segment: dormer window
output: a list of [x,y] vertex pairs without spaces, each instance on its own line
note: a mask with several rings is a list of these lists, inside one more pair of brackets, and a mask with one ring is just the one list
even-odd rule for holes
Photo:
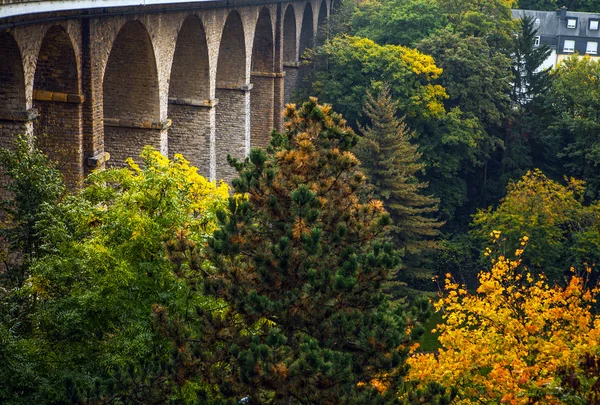
[[540,40],[541,40],[540,36],[536,36],[534,39],[534,47],[539,47],[540,45]]
[[599,30],[600,21],[598,20],[590,20],[589,23],[589,29],[592,30]]
[[577,19],[575,18],[567,18],[567,28],[573,29],[577,27]]
[[575,41],[573,40],[566,40],[564,41],[563,52],[566,53],[573,53],[575,49]]
[[540,18],[536,18],[535,21],[535,25],[538,26],[542,23],[541,22]]

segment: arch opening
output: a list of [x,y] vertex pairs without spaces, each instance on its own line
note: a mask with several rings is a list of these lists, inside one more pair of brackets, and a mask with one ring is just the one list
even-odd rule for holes
[[21,54],[17,43],[11,34],[7,33],[0,33],[0,74],[0,147],[10,147],[18,134],[29,134],[31,130],[28,118],[25,91],[24,74]]
[[169,154],[171,158],[177,153],[183,154],[199,171],[204,176],[210,176],[210,129],[211,117],[214,113],[210,97],[209,57],[205,31],[201,21],[197,16],[193,15],[185,19],[178,34],[170,77],[168,117],[172,120],[172,125],[169,129],[168,140]]
[[285,12],[283,27],[283,68],[285,73],[284,84],[284,104],[289,102],[291,98],[293,90],[296,85],[298,77],[298,66],[297,43],[297,33],[296,18],[293,5],[289,4]]
[[327,39],[329,34],[328,25],[327,7],[326,0],[322,0],[321,3],[318,16],[316,43],[317,46],[322,46]]
[[[307,3],[304,10],[299,41],[299,61],[297,70],[295,80],[291,87],[290,94],[290,99],[298,99],[305,98],[310,92],[311,82],[310,77],[313,71],[312,64],[307,63],[305,52],[309,49],[313,48],[315,44],[315,37],[313,15],[313,10],[311,4]],[[295,102],[300,100],[291,100]]]
[[129,156],[136,159],[145,145],[153,146],[165,154],[167,153],[167,131],[164,123],[160,121],[160,102],[157,69],[153,47],[146,28],[139,21],[129,21],[122,27],[113,44],[104,73],[103,84],[104,140],[105,151],[111,155],[108,165],[112,167],[121,167]]
[[250,117],[251,133],[251,147],[263,147],[267,145],[270,139],[270,135],[273,128],[275,80],[274,69],[274,47],[272,23],[271,17],[268,9],[263,8],[260,13],[258,18],[253,42],[251,79],[253,86],[250,96],[251,104],[251,113]]
[[216,109],[216,121],[215,148],[216,160],[215,175],[217,179],[223,179],[229,181],[235,176],[236,172],[227,162],[227,155],[237,158],[242,158],[247,154],[250,144],[250,129],[249,125],[250,105],[250,87],[247,83],[247,71],[245,35],[241,17],[237,11],[232,11],[228,16],[223,28],[218,58],[215,96],[220,101]]
[[245,36],[241,17],[237,11],[232,11],[229,15],[226,21],[223,29],[219,51],[217,70],[217,88],[237,86],[240,86],[246,83],[246,57]]
[[284,36],[283,41],[283,59],[284,63],[293,63],[297,62],[296,45],[297,45],[296,26],[296,19],[293,6],[289,5],[286,10],[284,18],[284,22],[283,33]]
[[64,28],[56,25],[51,27],[47,32],[42,42],[37,60],[33,86],[33,106],[38,112],[38,119],[34,126],[34,134],[36,138],[36,145],[58,164],[67,184],[72,187],[77,186],[83,179],[82,104],[85,98],[80,93],[80,79],[74,47],[68,34]]
[[311,4],[307,2],[303,15],[302,24],[300,36],[299,51],[299,57],[301,61],[304,53],[306,49],[313,48],[314,44],[314,33],[313,16],[313,12]]

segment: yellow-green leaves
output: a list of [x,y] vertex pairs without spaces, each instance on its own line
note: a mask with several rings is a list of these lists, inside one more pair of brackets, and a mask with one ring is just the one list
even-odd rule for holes
[[367,90],[384,82],[389,84],[394,99],[398,100],[400,113],[417,119],[428,118],[440,118],[444,113],[443,100],[447,98],[444,88],[435,82],[443,72],[437,67],[433,58],[414,49],[395,45],[380,45],[369,39],[357,37],[344,36],[335,38],[317,50],[317,66],[321,66],[319,60],[327,61],[326,68],[318,69],[313,87],[313,93],[324,99],[332,102],[333,106],[353,123],[360,114]]
[[[582,197],[584,190],[584,182],[574,179],[566,179],[566,186],[548,178],[539,170],[529,171],[519,182],[508,185],[508,193],[496,209],[480,210],[473,218],[473,235],[482,241],[486,241],[491,231],[500,231],[502,242],[508,251],[513,251],[519,247],[521,237],[526,236],[530,239],[528,247],[523,255],[524,263],[536,269],[543,269],[549,277],[559,279],[564,269],[572,266],[582,269],[586,263],[594,264],[598,249],[598,232],[600,228],[600,217],[597,204],[589,206],[583,204]],[[594,238],[596,248],[592,247]]]

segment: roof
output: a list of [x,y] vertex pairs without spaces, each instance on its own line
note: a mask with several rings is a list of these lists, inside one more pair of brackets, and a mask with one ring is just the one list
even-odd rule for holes
[[[598,21],[598,28],[600,28],[600,13],[571,12],[564,8],[554,11],[527,10],[515,9],[512,10],[513,18],[521,18],[524,16],[530,16],[534,21],[534,26],[537,30],[537,34],[540,38],[540,43],[546,45],[555,50],[559,54],[570,54],[574,52],[581,54],[588,52],[588,42],[600,42],[600,29],[590,30],[590,21]],[[569,28],[567,25],[569,19],[573,19],[577,22],[575,28]],[[569,41],[569,46],[565,46],[565,41]]]
[[[531,16],[536,23],[539,18],[539,24],[534,24],[538,31],[538,35],[543,36],[559,36],[588,38],[600,38],[600,30],[589,30],[589,20],[600,20],[600,13],[572,12],[567,10],[548,11],[530,10],[513,9],[512,14],[514,18],[521,18],[525,15]],[[574,18],[578,21],[576,28],[567,28],[567,19]],[[564,13],[561,17],[561,11]]]

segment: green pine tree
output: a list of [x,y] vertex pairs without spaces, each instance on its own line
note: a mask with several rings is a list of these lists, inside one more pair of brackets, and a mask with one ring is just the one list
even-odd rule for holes
[[434,215],[437,211],[439,200],[424,193],[427,183],[419,181],[418,174],[424,170],[424,164],[420,161],[421,155],[418,150],[418,145],[411,143],[413,135],[402,121],[396,118],[397,108],[391,97],[389,88],[384,85],[375,95],[368,93],[364,111],[372,124],[362,130],[363,135],[356,150],[357,154],[370,181],[373,185],[374,196],[382,201],[389,212],[393,223],[392,233],[398,248],[404,249],[405,253],[404,263],[406,268],[420,267],[423,251],[435,249],[437,245],[436,238],[443,223],[437,220]]
[[[312,98],[298,110],[292,105],[287,106],[285,133],[275,133],[268,150],[254,149],[245,162],[231,161],[240,175],[233,183],[237,195],[230,199],[229,214],[221,213],[222,224],[210,242],[215,273],[206,283],[207,290],[228,303],[237,327],[245,328],[234,333],[214,332],[226,337],[229,358],[230,376],[221,382],[220,390],[233,398],[248,397],[248,403],[271,404],[375,404],[398,403],[398,386],[406,370],[407,345],[423,331],[415,326],[407,335],[407,328],[419,315],[428,311],[427,303],[412,309],[391,305],[381,287],[399,263],[398,255],[385,237],[390,220],[380,201],[363,201],[367,186],[365,176],[358,170],[359,162],[351,152],[358,139],[342,118]],[[374,386],[386,388],[381,394]]]
[[537,34],[537,30],[534,25],[534,18],[529,16],[524,16],[520,22],[519,28],[514,36],[514,40],[512,50],[512,63],[513,83],[512,94],[513,102],[519,107],[525,106],[537,97],[543,95],[548,89],[551,84],[551,78],[550,74],[551,68],[541,69],[540,68],[551,52],[550,48],[544,44],[535,45],[535,38]]

